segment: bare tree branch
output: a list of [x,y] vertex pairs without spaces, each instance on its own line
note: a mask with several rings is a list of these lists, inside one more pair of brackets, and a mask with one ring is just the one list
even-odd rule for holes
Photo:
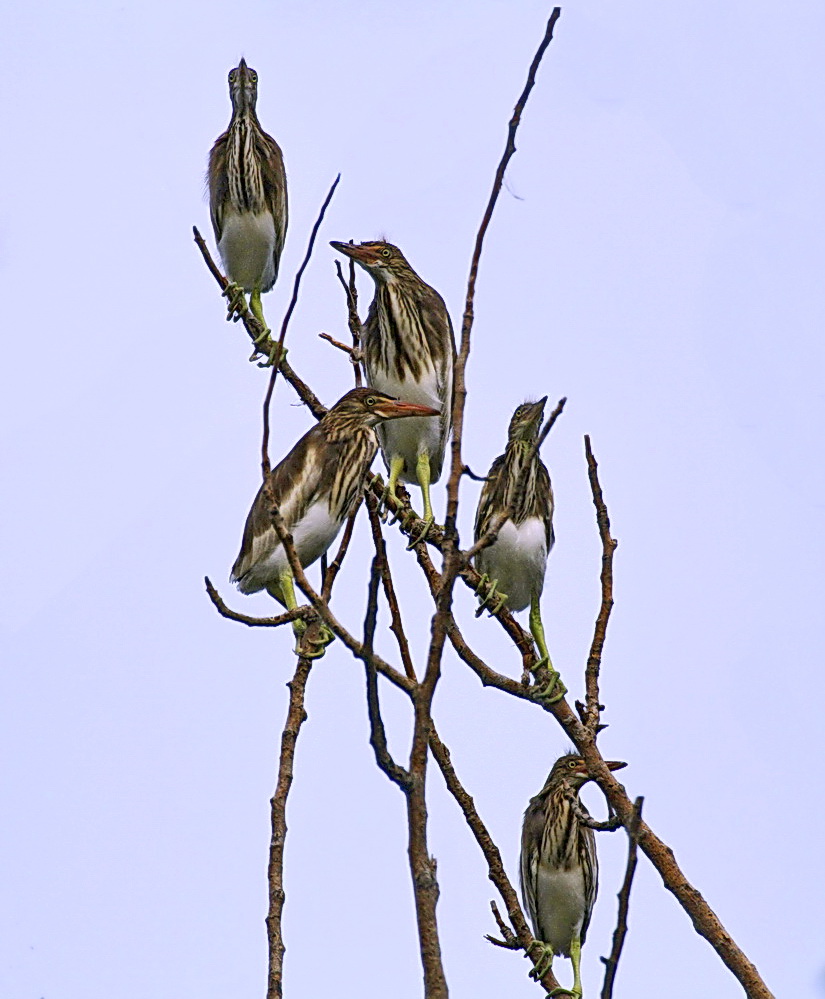
[[[321,402],[303,379],[302,380],[283,356],[279,365],[285,380],[289,383],[303,403],[309,408],[315,418],[320,419],[328,410]],[[205,241],[197,228],[193,227],[194,239],[210,272],[222,290],[226,289],[228,282],[214,262]],[[236,309],[236,315],[242,322],[253,343],[257,342],[266,331],[244,303]],[[262,344],[262,350],[269,352],[276,346],[272,339],[266,339]]]
[[618,894],[619,901],[616,927],[614,931],[611,952],[608,958],[601,958],[605,966],[605,975],[600,999],[612,999],[614,983],[618,964],[628,930],[628,917],[630,893],[637,863],[637,834],[644,798],[640,796],[634,801],[634,816],[628,831],[628,855],[625,874],[622,886]]
[[358,312],[358,299],[355,275],[355,261],[350,257],[349,264],[349,282],[345,281],[342,271],[340,261],[336,260],[335,264],[337,276],[344,289],[347,301],[348,313],[348,324],[352,339],[352,348],[349,349],[350,359],[354,369],[355,386],[359,388],[362,384],[362,355],[360,347],[362,330],[362,326]]

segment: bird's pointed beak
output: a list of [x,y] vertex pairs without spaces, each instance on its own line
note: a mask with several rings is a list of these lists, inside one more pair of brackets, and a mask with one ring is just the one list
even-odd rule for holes
[[331,241],[330,245],[335,249],[359,263],[365,266],[373,262],[377,259],[375,250],[359,245],[337,241]]
[[382,401],[380,404],[375,406],[375,411],[384,419],[392,419],[406,417],[428,417],[440,415],[440,410],[425,406],[399,401]]
[[605,761],[607,766],[610,771],[615,771],[623,768],[627,766],[627,762],[617,761]]

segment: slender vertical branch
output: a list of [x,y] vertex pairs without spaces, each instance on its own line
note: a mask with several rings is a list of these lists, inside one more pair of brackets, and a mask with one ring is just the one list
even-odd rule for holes
[[610,523],[598,476],[598,466],[591,449],[590,437],[586,435],[584,439],[589,481],[596,513],[597,524],[602,546],[602,566],[600,575],[601,601],[585,672],[586,699],[583,720],[590,733],[595,737],[598,731],[601,708],[599,701],[599,679],[602,654],[610,615],[613,605],[613,556],[618,543],[610,534]]
[[269,898],[269,909],[266,921],[269,952],[267,999],[283,999],[283,965],[285,950],[282,932],[282,919],[285,897],[283,877],[285,840],[287,832],[286,811],[287,800],[293,779],[296,742],[302,725],[307,716],[304,706],[305,689],[312,667],[312,660],[299,656],[292,681],[288,683],[289,701],[286,720],[281,739],[281,747],[276,788],[271,801],[271,839],[268,872]]
[[545,34],[537,50],[529,69],[525,86],[516,104],[509,124],[505,149],[495,174],[492,191],[477,234],[470,267],[459,349],[454,369],[454,392],[452,418],[453,434],[451,447],[452,461],[450,478],[448,482],[448,500],[445,533],[449,538],[455,535],[458,506],[458,493],[463,464],[461,455],[466,388],[465,373],[470,351],[471,332],[474,319],[474,296],[483,242],[501,190],[506,169],[516,149],[515,137],[542,58],[552,39],[555,25],[561,14],[561,8],[554,7],[546,27]]
[[348,308],[348,324],[352,340],[352,347],[349,351],[349,357],[354,369],[355,387],[361,387],[363,382],[362,377],[361,362],[362,358],[360,348],[362,326],[358,312],[358,304],[357,289],[355,277],[355,262],[350,257],[349,264],[349,283],[344,278],[340,262],[336,259],[335,264],[338,279],[344,289]]
[[339,173],[330,188],[312,230],[304,258],[295,276],[292,296],[283,320],[277,345],[277,349],[263,406],[263,426],[261,452],[262,475],[265,480],[270,470],[270,463],[268,450],[270,431],[270,407],[278,371],[284,354],[283,348],[288,325],[297,303],[301,279],[311,257],[317,235],[340,179]]
[[634,801],[634,817],[628,830],[628,855],[623,883],[618,894],[618,905],[617,924],[613,934],[612,947],[609,958],[601,958],[606,967],[601,995],[601,999],[612,999],[614,983],[618,965],[628,930],[628,918],[630,893],[637,863],[637,842],[638,828],[644,799],[640,796]]

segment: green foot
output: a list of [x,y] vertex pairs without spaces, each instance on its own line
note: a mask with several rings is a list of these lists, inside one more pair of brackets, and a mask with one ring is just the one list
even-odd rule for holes
[[535,980],[541,979],[547,972],[551,970],[554,957],[554,951],[550,945],[538,940],[534,939],[528,947],[526,951],[528,957],[533,949],[538,949],[539,955],[533,968],[528,975]]
[[432,515],[422,521],[423,525],[420,533],[416,536],[411,535],[410,540],[407,546],[407,551],[411,550],[419,543],[425,539],[434,522],[434,518]]
[[[533,688],[533,698],[544,702],[548,704],[553,704],[558,702],[564,697],[567,692],[567,688],[563,683],[558,672],[550,667],[548,679],[546,683],[542,686]],[[537,668],[547,664],[549,658],[545,656],[536,663],[531,669],[534,673]]]
[[485,572],[481,578],[476,588],[476,592],[479,597],[483,585],[487,585],[487,591],[480,603],[476,611],[475,616],[480,617],[484,609],[496,595],[498,599],[495,606],[490,609],[490,616],[496,616],[508,599],[508,595],[502,592],[497,590],[498,584],[498,580],[491,580]]
[[246,303],[243,288],[235,282],[229,281],[221,294],[227,298],[227,321],[231,320],[238,321],[239,317],[239,310],[246,307]]
[[334,640],[335,636],[326,625],[319,621],[314,621],[309,625],[299,618],[293,624],[293,630],[297,639],[296,643],[295,654],[304,658],[315,659],[323,657],[327,646]]
[[[287,348],[280,346],[276,341],[270,350],[267,361],[259,364],[259,368],[265,368],[280,365],[281,361],[285,359],[288,352]],[[270,336],[271,331],[267,329],[260,339]],[[250,360],[253,360],[260,356],[258,352],[254,351]]]

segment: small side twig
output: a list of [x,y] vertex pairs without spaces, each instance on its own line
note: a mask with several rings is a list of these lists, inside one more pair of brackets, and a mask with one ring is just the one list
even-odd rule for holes
[[489,934],[485,934],[485,939],[496,946],[507,949],[516,950],[522,948],[517,938],[511,929],[504,921],[499,911],[495,901],[491,900],[490,904],[493,915],[496,921],[503,939],[496,938]]
[[354,526],[360,504],[347,520],[337,552],[333,560],[323,573],[323,579],[321,597],[322,601],[329,602],[334,582],[341,568],[352,538]]
[[598,466],[592,451],[589,435],[585,435],[585,451],[588,469],[588,474],[602,548],[602,566],[600,575],[601,593],[601,602],[595,625],[593,638],[585,670],[585,707],[582,720],[594,739],[598,733],[600,722],[599,678],[602,654],[610,615],[613,605],[613,558],[618,542],[611,537],[609,517],[598,477]]
[[611,953],[607,958],[603,957],[601,959],[605,965],[605,975],[601,993],[601,999],[612,999],[614,985],[618,964],[628,930],[628,918],[630,893],[637,864],[638,832],[644,798],[640,796],[635,799],[633,810],[633,818],[628,829],[628,855],[624,879],[618,895],[618,903],[617,924],[613,934]]
[[311,618],[316,614],[309,605],[302,605],[276,616],[259,618],[236,612],[227,606],[208,577],[204,578],[206,590],[213,604],[221,615],[226,618],[253,627],[277,627],[291,622],[297,618]]
[[361,387],[363,382],[361,369],[362,355],[360,347],[362,326],[358,312],[358,299],[355,275],[355,260],[349,259],[349,282],[345,281],[341,267],[340,261],[336,260],[335,265],[338,279],[344,289],[347,301],[348,311],[348,324],[352,339],[352,348],[349,349],[350,359],[354,369],[355,387]]

